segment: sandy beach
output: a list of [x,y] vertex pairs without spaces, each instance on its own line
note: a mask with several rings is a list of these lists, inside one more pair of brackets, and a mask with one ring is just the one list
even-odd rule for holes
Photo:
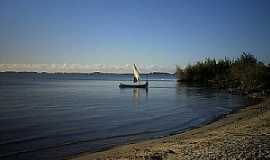
[[183,133],[158,139],[145,141],[139,143],[120,146],[112,148],[106,151],[94,153],[85,153],[71,159],[74,160],[103,160],[101,159],[109,160],[113,160],[117,159],[122,160],[134,159],[139,160],[160,160],[189,159],[270,159],[270,98],[268,97],[258,104],[254,105],[248,106],[234,113],[225,116],[214,122],[196,129],[189,130]]

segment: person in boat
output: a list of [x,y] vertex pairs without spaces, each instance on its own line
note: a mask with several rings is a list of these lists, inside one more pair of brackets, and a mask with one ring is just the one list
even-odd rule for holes
[[144,84],[137,84],[137,82],[140,82],[140,77],[139,72],[135,64],[133,66],[133,83],[135,84],[124,84],[120,83],[119,87],[122,88],[147,88],[148,86],[148,81]]

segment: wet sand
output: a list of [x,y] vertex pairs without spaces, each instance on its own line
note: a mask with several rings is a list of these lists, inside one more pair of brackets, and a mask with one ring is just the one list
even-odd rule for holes
[[189,130],[183,133],[158,139],[145,141],[143,142],[115,147],[102,152],[90,153],[84,153],[76,157],[72,158],[72,160],[115,160],[117,159],[122,160],[169,160],[195,159],[270,159],[270,98],[268,97],[258,104],[249,106],[234,113],[226,115],[214,122],[196,129]]

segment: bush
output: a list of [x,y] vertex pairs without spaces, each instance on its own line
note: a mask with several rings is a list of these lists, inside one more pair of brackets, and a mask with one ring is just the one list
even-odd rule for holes
[[231,60],[226,57],[223,59],[218,60],[207,58],[204,61],[198,62],[192,65],[188,65],[183,69],[177,67],[176,75],[179,81],[184,82],[192,82],[207,83],[211,82],[213,84],[218,85],[222,85],[222,87],[239,88],[239,89],[247,92],[265,89],[270,89],[270,82],[268,81],[270,78],[270,65],[267,66],[257,60],[255,56],[249,53],[243,52],[240,57],[235,60]]

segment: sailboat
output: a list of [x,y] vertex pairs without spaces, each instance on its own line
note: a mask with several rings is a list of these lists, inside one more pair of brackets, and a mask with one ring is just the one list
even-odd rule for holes
[[148,88],[148,81],[143,84],[140,83],[140,77],[139,70],[137,68],[135,64],[133,64],[133,84],[126,84],[120,83],[119,88]]

